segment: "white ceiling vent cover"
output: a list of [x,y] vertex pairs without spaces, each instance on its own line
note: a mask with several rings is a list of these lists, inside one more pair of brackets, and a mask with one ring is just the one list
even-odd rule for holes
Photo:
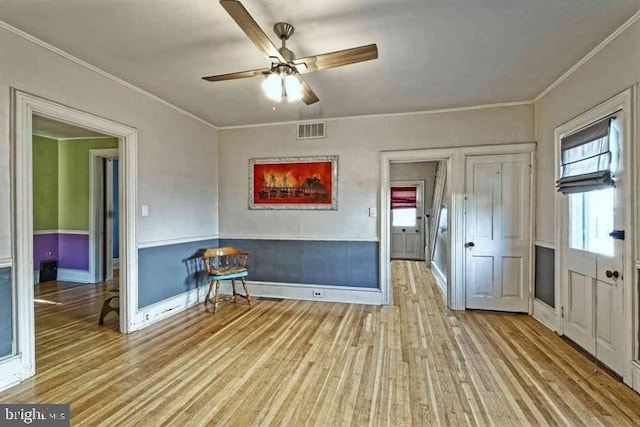
[[313,122],[311,123],[302,123],[298,124],[297,139],[301,140],[310,139],[317,139],[326,137],[326,122]]

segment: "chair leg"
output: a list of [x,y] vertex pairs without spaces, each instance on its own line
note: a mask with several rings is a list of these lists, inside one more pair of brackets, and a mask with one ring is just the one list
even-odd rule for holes
[[103,325],[105,316],[111,312],[112,311],[119,313],[119,309],[116,308],[111,306],[110,302],[114,299],[119,297],[117,295],[108,298],[105,300],[102,307],[100,316],[99,321],[99,325]]
[[235,279],[232,278],[231,280],[232,290],[232,301],[235,303],[237,299],[237,294],[235,286]]
[[251,299],[247,289],[246,282],[245,278],[243,276],[241,279],[243,288],[245,293],[248,304],[251,306]]
[[220,281],[218,279],[216,282],[215,296],[214,307],[214,313],[216,313],[218,308],[219,302],[219,301]]
[[214,283],[214,281],[212,280],[209,285],[208,290],[204,303],[205,307],[210,301],[210,296]]

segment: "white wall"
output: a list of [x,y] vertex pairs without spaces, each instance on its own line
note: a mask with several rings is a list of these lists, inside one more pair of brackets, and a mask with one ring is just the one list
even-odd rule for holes
[[[379,207],[379,156],[381,150],[393,150],[505,143],[530,142],[534,140],[533,105],[513,106],[434,114],[359,118],[328,121],[326,139],[302,141],[296,140],[296,124],[285,124],[220,130],[220,234],[224,237],[282,237],[319,238],[342,240],[378,240],[378,219],[368,217],[368,207]],[[339,155],[339,207],[337,211],[273,211],[248,209],[248,162],[249,158],[296,156]]]
[[583,65],[572,75],[539,101],[536,105],[537,155],[537,182],[536,239],[543,242],[554,243],[554,199],[555,195],[554,178],[555,165],[554,152],[554,134],[555,128],[635,84],[640,80],[640,22],[636,22],[612,42]]
[[138,243],[217,233],[217,131],[173,109],[12,33],[0,28],[0,260],[11,258],[10,198],[10,87],[135,127],[139,130],[139,169],[138,184],[139,204],[149,204],[150,216],[139,219]]

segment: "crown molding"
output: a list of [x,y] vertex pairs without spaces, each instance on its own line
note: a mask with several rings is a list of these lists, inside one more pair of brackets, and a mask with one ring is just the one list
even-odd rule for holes
[[508,102],[501,103],[485,104],[471,106],[441,109],[427,110],[411,112],[371,114],[324,118],[313,118],[301,120],[297,120],[244,125],[230,126],[220,126],[217,130],[226,130],[281,125],[296,124],[308,122],[312,122],[317,120],[326,122],[372,118],[395,117],[400,117],[422,115],[438,114],[469,111],[476,110],[498,108],[526,105],[531,105],[535,102],[532,100]]
[[533,102],[537,103],[554,89],[576,72],[579,68],[587,62],[598,53],[610,44],[626,30],[640,19],[640,9],[635,14],[624,23],[588,53],[573,66],[563,74],[555,81],[538,95],[534,98]]
[[217,126],[183,109],[124,80],[97,67],[79,58],[40,39],[21,30],[1,20],[0,21],[0,28],[12,33],[46,49],[64,58],[73,62],[106,78],[124,86],[161,104],[173,109],[213,129],[218,130]]
[[79,140],[102,139],[117,139],[117,137],[111,136],[98,136],[76,137],[72,137],[60,138],[40,132],[32,132],[32,135],[35,136],[41,137],[58,141],[73,140]]

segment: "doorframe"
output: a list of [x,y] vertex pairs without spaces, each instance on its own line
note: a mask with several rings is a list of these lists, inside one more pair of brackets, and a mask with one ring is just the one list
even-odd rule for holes
[[103,238],[100,231],[100,226],[106,218],[103,219],[102,204],[100,198],[106,190],[106,186],[102,189],[102,174],[103,168],[100,164],[102,159],[114,158],[118,158],[119,149],[93,149],[89,150],[89,265],[90,275],[96,283],[103,281],[104,274],[103,255],[102,251],[103,243]]
[[[638,164],[637,155],[633,149],[635,141],[634,128],[635,121],[633,103],[637,89],[633,86],[605,101],[561,125],[555,129],[555,180],[559,179],[561,171],[559,163],[561,154],[560,150],[562,137],[618,111],[623,110],[625,114],[622,152],[624,156],[623,164],[628,172],[624,195],[626,200],[624,216],[625,238],[624,244],[623,275],[629,279],[623,281],[623,324],[623,334],[622,349],[624,359],[622,377],[627,385],[632,386],[633,366],[632,361],[636,360],[638,345],[635,338],[638,332],[635,319],[638,315],[638,304],[633,302],[638,300],[635,269],[636,257],[634,252],[636,239],[634,224],[636,217],[635,185],[639,175],[632,165]],[[564,254],[568,229],[564,225],[568,213],[561,193],[555,192],[555,238],[556,244],[555,259],[556,271],[554,271],[557,333],[564,336],[563,310],[566,290],[563,274],[565,269]]]
[[32,118],[34,114],[113,136],[119,138],[120,178],[120,201],[123,213],[121,228],[125,243],[121,248],[125,262],[121,265],[120,288],[121,309],[120,314],[120,331],[125,334],[135,330],[138,298],[137,279],[138,274],[136,238],[137,174],[137,130],[132,127],[100,117],[11,88],[12,112],[13,113],[11,147],[13,152],[12,189],[14,231],[12,253],[15,264],[13,275],[14,290],[16,295],[16,314],[14,320],[17,324],[16,350],[18,371],[9,373],[14,375],[15,384],[35,374],[35,330],[33,257],[32,236],[33,231],[32,134]]
[[380,221],[378,225],[380,234],[379,259],[379,281],[382,294],[382,305],[391,304],[390,231],[390,163],[401,163],[431,161],[446,161],[446,179],[449,184],[450,206],[448,210],[449,238],[449,264],[446,271],[447,287],[447,307],[454,310],[466,310],[465,300],[466,292],[464,278],[465,265],[464,228],[466,158],[470,156],[529,153],[531,161],[530,230],[529,283],[529,315],[533,309],[533,262],[535,211],[535,142],[491,145],[465,146],[446,148],[388,151],[381,151],[380,156],[380,192],[379,203]]
[[[422,206],[422,211],[420,215],[422,223],[422,231],[423,239],[421,251],[420,253],[426,258],[426,252],[424,247],[425,239],[425,232],[424,228],[425,216],[425,196],[424,198],[425,188],[426,184],[424,179],[418,179],[416,180],[394,180],[390,181],[390,187],[397,186],[414,186],[420,189],[422,191],[418,194],[417,192],[417,197],[418,204]],[[389,216],[389,221],[392,221],[391,210]],[[416,260],[420,260],[419,258]]]

